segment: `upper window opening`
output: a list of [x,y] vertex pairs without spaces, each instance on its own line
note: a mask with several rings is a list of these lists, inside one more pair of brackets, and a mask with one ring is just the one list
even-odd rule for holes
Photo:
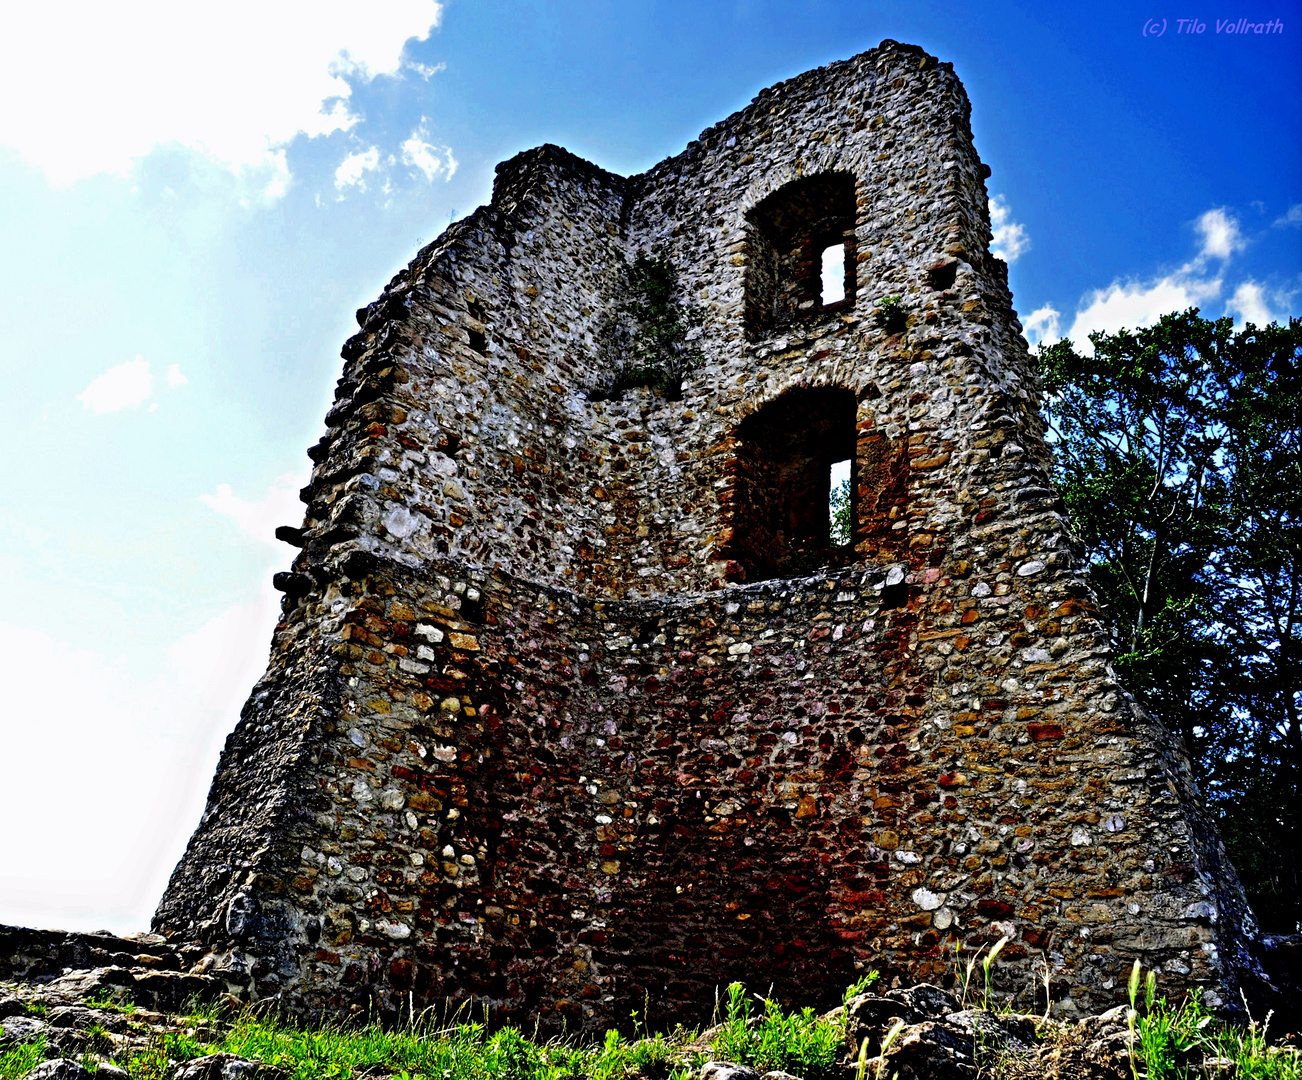
[[841,302],[846,298],[845,281],[845,246],[843,242],[823,249],[821,260],[821,304],[825,306]]
[[482,305],[474,301],[469,301],[467,305],[467,314],[472,322],[467,330],[470,348],[481,354],[487,354],[486,319],[486,314]]
[[[789,391],[750,416],[739,427],[735,487],[732,500],[732,536],[727,557],[740,565],[746,581],[793,575],[855,557],[848,545],[853,537],[855,516],[856,401],[854,393],[844,388],[809,388]],[[846,504],[836,524],[833,519],[834,480]]]
[[799,319],[815,316],[841,305],[853,305],[855,290],[855,243],[856,201],[854,177],[849,173],[822,173],[791,182],[765,199],[748,213],[750,253],[746,279],[746,323],[751,337],[782,328]]

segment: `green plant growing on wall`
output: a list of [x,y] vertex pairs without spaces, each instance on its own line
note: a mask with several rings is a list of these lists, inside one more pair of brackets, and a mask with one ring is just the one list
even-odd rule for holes
[[873,315],[875,325],[889,335],[901,334],[907,327],[908,312],[902,307],[902,298],[897,295],[888,295],[877,301]]
[[687,343],[689,332],[704,322],[704,311],[697,306],[680,304],[676,299],[676,272],[667,258],[641,253],[626,267],[624,285],[625,300],[619,304],[620,328],[614,335],[614,347],[620,359],[610,388],[592,396],[615,398],[629,388],[646,387],[671,400],[681,400],[683,379],[702,362],[702,353]]

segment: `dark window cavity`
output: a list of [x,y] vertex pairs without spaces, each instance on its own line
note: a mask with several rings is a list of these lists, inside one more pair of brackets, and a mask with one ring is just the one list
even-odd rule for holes
[[747,214],[750,252],[746,281],[746,329],[752,337],[779,330],[797,320],[853,306],[855,294],[855,239],[856,203],[854,176],[838,172],[818,174],[791,182],[762,201]]
[[472,301],[467,304],[467,312],[470,322],[467,330],[470,347],[475,351],[481,354],[487,354],[487,343],[485,322],[486,316],[484,309],[479,303]]
[[[809,388],[789,391],[747,418],[739,426],[732,511],[733,531],[727,556],[739,564],[745,581],[793,576],[826,564],[853,560],[853,523],[855,519],[856,398],[851,391],[840,388]],[[844,534],[834,531],[832,517],[833,463],[841,463],[848,479]]]

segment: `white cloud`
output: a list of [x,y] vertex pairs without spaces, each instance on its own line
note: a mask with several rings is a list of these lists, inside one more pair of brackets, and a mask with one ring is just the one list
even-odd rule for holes
[[341,190],[348,187],[356,186],[365,191],[365,173],[379,169],[379,149],[372,145],[369,149],[348,155],[337,168],[335,174],[335,188]]
[[1024,226],[1012,220],[1011,211],[1000,195],[989,199],[988,205],[992,228],[991,253],[1010,264],[1017,260],[1030,246],[1030,239]]
[[1224,208],[1213,208],[1200,216],[1194,226],[1203,238],[1199,256],[1200,260],[1209,257],[1223,260],[1246,247],[1246,242],[1242,236],[1238,220],[1226,212]]
[[0,99],[21,105],[0,110],[0,145],[11,147],[58,185],[103,172],[125,174],[155,147],[174,144],[195,150],[238,172],[250,169],[267,173],[267,197],[282,193],[289,176],[279,149],[300,134],[315,136],[350,127],[358,119],[349,107],[349,79],[399,73],[406,41],[425,38],[440,21],[442,6],[435,0],[391,0],[383,4],[359,4],[351,0],[296,0],[269,4],[259,0],[230,0],[219,9],[169,0],[125,0],[111,5],[95,0],[53,0],[49,2],[0,6],[0,36],[9,46],[0,73]]
[[1239,284],[1226,304],[1226,313],[1237,315],[1236,323],[1241,327],[1249,321],[1262,328],[1276,319],[1267,302],[1263,286],[1251,280]]
[[844,265],[845,249],[844,244],[839,244],[826,248],[821,254],[821,299],[824,304],[832,304],[845,299],[845,269]]
[[285,473],[275,479],[263,497],[257,501],[247,501],[235,495],[230,484],[218,484],[215,494],[202,494],[199,499],[217,513],[231,518],[246,535],[263,543],[279,545],[273,534],[278,525],[299,525],[305,513],[297,492],[308,480],[306,473]]
[[275,202],[287,192],[292,178],[288,165],[286,152],[281,148],[267,154],[265,168],[261,170],[266,181],[261,193],[262,198],[268,202]]
[[430,66],[415,62],[409,62],[406,67],[420,75],[423,79],[427,81],[434,75],[440,73],[446,69],[446,62],[440,62],[432,66]]
[[181,371],[178,364],[173,364],[168,367],[166,377],[166,381],[169,388],[177,388],[188,384],[189,380]]
[[1274,227],[1297,227],[1302,226],[1302,203],[1291,205],[1285,214],[1273,222]]
[[1044,305],[1029,314],[1023,321],[1025,335],[1031,344],[1051,344],[1059,340],[1060,312],[1049,305]]
[[437,147],[427,142],[426,119],[422,118],[421,124],[401,146],[403,162],[419,169],[430,183],[441,174],[445,180],[450,180],[456,171],[458,165],[449,146]]
[[[265,667],[269,642],[279,612],[279,596],[270,586],[269,575],[252,602],[233,605],[167,648],[157,671],[134,671],[93,646],[56,639],[26,626],[0,623],[0,681],[5,687],[5,753],[0,756],[0,820],[24,823],[0,834],[0,923],[84,930],[106,927],[120,933],[146,929],[171,871],[200,818],[223,739],[236,723],[241,705]],[[51,762],[57,745],[57,776],[33,763]]]
[[1088,333],[1095,331],[1114,333],[1124,328],[1134,328],[1153,324],[1164,314],[1202,305],[1220,295],[1222,284],[1220,279],[1202,279],[1188,273],[1183,269],[1178,272],[1148,283],[1134,281],[1114,282],[1105,289],[1097,289],[1086,295],[1066,335],[1081,349],[1089,350]]
[[113,367],[92,381],[77,398],[86,409],[91,409],[95,414],[113,413],[128,408],[137,408],[152,395],[153,381],[149,363],[138,355],[134,360]]
[[[1162,315],[1195,307],[1203,308],[1223,295],[1226,260],[1248,246],[1237,218],[1224,207],[1204,211],[1193,224],[1199,237],[1199,250],[1193,259],[1171,272],[1150,280],[1117,280],[1107,287],[1086,292],[1066,334],[1080,350],[1089,352],[1088,333],[1096,331],[1112,334],[1124,328],[1132,329],[1155,324]],[[1263,326],[1273,317],[1263,287],[1250,279],[1239,284],[1225,303],[1224,312],[1237,314],[1240,325],[1249,320]],[[1032,314],[1026,321],[1028,333],[1037,329],[1046,336],[1057,331],[1057,313],[1046,307]],[[1217,267],[1208,267],[1212,259],[1221,264]]]

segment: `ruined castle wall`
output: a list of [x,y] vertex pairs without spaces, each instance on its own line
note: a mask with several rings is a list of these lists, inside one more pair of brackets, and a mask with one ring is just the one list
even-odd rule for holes
[[579,407],[582,389],[598,380],[605,358],[595,341],[611,312],[600,298],[613,294],[623,260],[618,231],[625,181],[550,147],[504,164],[493,203],[454,227],[391,282],[381,299],[358,314],[363,328],[344,351],[350,359],[309,493],[307,553],[338,558],[343,544],[415,563],[443,554],[557,583],[588,579],[605,539],[600,483],[621,448],[618,433],[591,425]]
[[[280,875],[287,860],[297,859],[303,829],[312,834],[319,805],[314,770],[319,761],[319,742],[325,726],[339,713],[341,702],[338,667],[329,642],[309,632],[300,619],[277,626],[268,667],[243,708],[239,725],[226,741],[219,768],[221,783],[213,786],[204,815],[184,859],[177,865],[154,921],[184,935],[181,940],[210,942],[241,934],[256,905],[245,901],[252,896],[274,897],[285,891]],[[269,916],[258,924],[269,937],[294,932],[294,912],[289,912],[290,922],[281,926]],[[248,966],[239,954],[240,979],[248,979]]]
[[[983,168],[971,146],[967,101],[951,69],[913,48],[890,45],[778,86],[649,174],[624,180],[547,147],[504,165],[492,201],[427,249],[362,313],[316,468],[272,673],[286,692],[252,702],[222,761],[206,815],[159,911],[159,927],[211,943],[210,965],[257,993],[328,1011],[472,997],[552,1023],[600,1024],[649,1000],[674,1017],[707,1013],[717,983],[760,976],[793,1000],[838,988],[867,966],[901,978],[950,978],[953,956],[1010,935],[1000,966],[1010,990],[1028,991],[1042,956],[1061,1007],[1093,1008],[1117,1000],[1132,958],[1163,967],[1168,989],[1194,983],[1230,995],[1247,908],[1200,809],[1179,749],[1130,702],[1108,666],[1111,649],[1050,479],[1036,393],[1001,263],[990,257]],[[753,418],[788,391],[829,387],[854,397],[855,543],[813,572],[757,582],[744,545]],[[764,252],[754,213],[798,177],[853,175],[855,291],[845,304],[748,325]],[[628,259],[645,250],[672,259],[685,301],[707,310],[696,345],[704,359],[675,402],[635,389],[612,401],[590,394],[621,360],[606,345]],[[308,672],[338,697],[304,712],[293,685]],[[906,324],[881,326],[875,305],[897,295]],[[243,875],[204,876],[219,847]]]

